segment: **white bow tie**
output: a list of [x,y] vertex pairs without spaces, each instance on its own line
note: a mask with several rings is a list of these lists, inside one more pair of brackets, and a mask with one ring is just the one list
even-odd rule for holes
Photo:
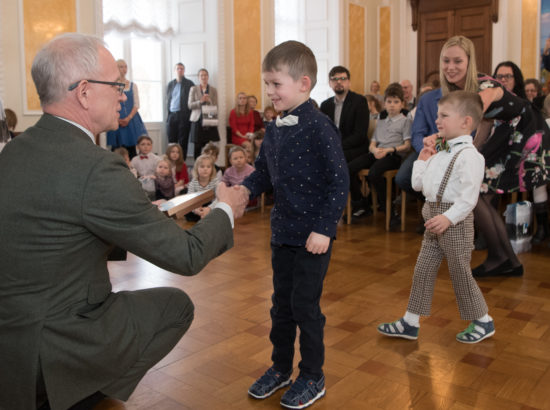
[[286,126],[292,126],[298,124],[298,116],[290,115],[286,115],[283,119],[279,116],[277,116],[276,121],[276,125],[277,127]]

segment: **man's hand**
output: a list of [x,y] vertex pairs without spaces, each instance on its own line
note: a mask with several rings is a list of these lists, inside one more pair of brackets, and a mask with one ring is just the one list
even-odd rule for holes
[[202,218],[203,218],[210,213],[211,209],[210,207],[199,207],[201,208],[197,208],[194,212]]
[[227,187],[223,182],[218,184],[216,191],[216,195],[218,200],[227,204],[231,207],[235,219],[241,217],[244,213],[245,208],[248,203],[248,196],[246,193],[247,189],[241,186]]
[[326,253],[330,244],[330,237],[314,232],[311,232],[306,242],[306,250],[314,254],[322,254]]
[[372,152],[374,156],[376,159],[380,159],[384,158],[387,154],[387,153],[386,149],[375,147]]
[[425,222],[425,228],[430,232],[434,234],[438,234],[439,235],[444,233],[448,228],[451,224],[451,221],[445,216],[441,214],[434,217]]
[[425,161],[427,161],[431,156],[436,154],[436,152],[434,148],[432,147],[424,146],[424,148],[420,151],[419,155],[418,160]]

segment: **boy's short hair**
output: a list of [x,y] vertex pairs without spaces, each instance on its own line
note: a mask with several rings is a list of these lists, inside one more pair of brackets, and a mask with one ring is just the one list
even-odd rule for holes
[[346,73],[346,74],[349,80],[351,78],[349,70],[346,67],[342,66],[334,66],[330,71],[328,75],[329,79],[335,75],[339,73]]
[[290,40],[282,43],[271,49],[264,58],[262,65],[262,72],[281,71],[285,64],[288,68],[288,72],[295,82],[299,80],[301,76],[308,76],[311,81],[311,89],[313,89],[316,83],[317,73],[317,65],[315,56],[309,47],[299,41]]
[[462,117],[469,116],[473,119],[473,129],[475,129],[481,120],[483,115],[483,103],[478,93],[461,90],[451,92],[444,96],[439,100],[438,105],[447,104],[451,105]]
[[403,102],[404,102],[404,95],[403,88],[400,83],[395,82],[388,85],[384,93],[384,102],[388,97],[397,98]]
[[207,152],[213,153],[212,154],[216,157],[220,156],[219,155],[219,147],[215,144],[211,142],[210,142],[204,146],[201,153],[203,154]]
[[145,140],[149,140],[152,144],[153,143],[152,139],[147,135],[143,135],[139,137],[137,141],[137,145],[139,145],[141,141]]

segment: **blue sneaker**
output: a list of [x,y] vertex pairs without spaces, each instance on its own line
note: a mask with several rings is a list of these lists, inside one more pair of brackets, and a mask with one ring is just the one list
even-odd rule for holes
[[252,397],[258,399],[263,399],[269,397],[277,390],[290,384],[291,380],[290,378],[292,371],[288,373],[284,374],[277,371],[271,366],[259,379],[255,381],[248,391],[248,394]]
[[307,380],[304,376],[299,376],[287,391],[282,396],[280,404],[284,407],[292,409],[302,409],[309,406],[325,395],[325,378],[323,375],[320,380],[316,382],[312,380]]

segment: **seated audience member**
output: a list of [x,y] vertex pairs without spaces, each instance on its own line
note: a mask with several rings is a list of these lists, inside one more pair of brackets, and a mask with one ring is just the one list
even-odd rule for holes
[[370,114],[370,118],[371,120],[375,120],[379,118],[379,114],[382,110],[382,105],[378,99],[374,95],[370,94],[366,94],[365,96],[367,100]]
[[137,172],[137,171],[133,166],[131,163],[128,150],[126,148],[122,147],[118,147],[113,150],[113,152],[123,157],[129,169],[136,178],[138,177]]
[[220,181],[223,175],[223,171],[222,167],[218,166],[216,163],[218,159],[219,155],[219,147],[214,143],[210,143],[203,147],[202,154],[210,155],[214,160],[214,164],[216,171],[216,176]]
[[157,163],[160,158],[150,151],[152,151],[152,139],[148,136],[144,135],[139,138],[137,144],[139,155],[136,155],[131,161],[132,166],[137,170],[139,180],[142,184],[142,187],[150,199],[155,199],[155,192],[154,175]]
[[254,130],[254,125],[255,123],[253,110],[250,110],[247,97],[244,92],[237,93],[237,95],[235,108],[231,110],[229,118],[229,123],[232,133],[231,138],[231,142],[236,145],[240,145],[245,141],[250,139]]
[[334,92],[334,96],[327,99],[321,103],[320,111],[327,115],[334,123],[340,132],[342,140],[342,146],[346,160],[348,163],[358,156],[368,152],[368,143],[367,138],[369,122],[369,114],[367,100],[361,95],[351,91],[351,79],[349,70],[345,67],[341,66],[334,66],[329,72],[329,84]]
[[274,120],[277,116],[278,115],[276,110],[271,106],[269,106],[264,109],[264,130],[266,125]]
[[370,94],[372,95],[379,100],[380,103],[383,104],[384,98],[385,97],[381,94],[380,93],[380,84],[378,81],[374,80],[371,82],[370,89]]
[[[388,114],[387,110],[384,108],[381,112],[380,110],[379,117],[377,118],[381,119],[381,120],[386,118]],[[401,109],[401,113],[405,116],[407,116],[409,112],[410,111],[403,106]],[[398,83],[392,83],[392,87],[393,87],[401,88],[402,92],[403,90],[402,86]]]
[[247,154],[244,148],[240,146],[233,146],[229,152],[229,159],[231,166],[227,168],[223,176],[222,180],[227,186],[240,185],[248,175],[249,175],[254,171],[254,167],[250,165],[247,161]]
[[248,100],[248,104],[250,109],[253,113],[254,117],[254,131],[258,131],[260,129],[264,128],[264,124],[262,119],[262,115],[255,109],[257,105],[257,98],[253,95],[247,96]]
[[265,133],[263,130],[258,130],[260,131],[255,132],[253,138],[252,137],[253,157],[254,162],[259,153],[264,137]]
[[6,123],[9,132],[12,139],[15,138],[15,128],[17,124],[18,120],[16,115],[14,111],[8,108],[5,109]]
[[[195,161],[192,171],[193,178],[189,184],[188,189],[188,193],[203,192],[201,191],[213,190],[215,191],[217,186],[220,181],[217,177],[216,170],[213,157],[202,153]],[[211,204],[205,204],[202,206],[185,215],[186,219],[189,221],[197,221],[205,216],[212,210],[217,203],[215,199]]]
[[545,96],[542,92],[542,87],[540,83],[537,79],[533,78],[529,78],[525,80],[524,87],[525,94],[527,99],[536,107],[540,110],[542,110]]
[[178,143],[169,143],[166,152],[165,157],[169,162],[171,166],[172,173],[175,183],[175,191],[176,195],[181,194],[186,192],[186,187],[189,182],[188,169],[183,157],[183,151],[181,147]]
[[[376,191],[379,203],[379,208],[386,209],[386,185],[383,175],[385,171],[398,169],[404,156],[410,151],[410,140],[411,120],[404,116],[401,111],[404,102],[402,88],[397,82],[386,87],[384,105],[389,115],[383,120],[378,120],[375,131],[369,146],[369,153],[355,159],[349,165],[350,176],[354,181],[351,185],[352,202],[362,201],[364,207],[355,212],[354,216],[361,216],[369,213],[369,204],[366,198],[362,198],[357,173],[362,169],[369,169],[368,180]],[[393,209],[389,226],[395,226],[400,222],[398,214]]]
[[[248,164],[253,165],[254,159],[254,154],[253,152],[254,150],[252,141],[246,141],[240,146],[244,149],[246,157],[246,160]],[[252,135],[251,139],[255,138]]]
[[411,111],[416,105],[416,99],[413,93],[413,86],[411,82],[409,80],[405,79],[400,82],[401,87],[402,85],[404,96],[404,107],[406,110]]
[[169,161],[165,159],[162,159],[158,161],[156,168],[154,181],[155,187],[155,200],[163,199],[168,200],[172,199],[175,195],[175,184],[171,168],[171,165]]

